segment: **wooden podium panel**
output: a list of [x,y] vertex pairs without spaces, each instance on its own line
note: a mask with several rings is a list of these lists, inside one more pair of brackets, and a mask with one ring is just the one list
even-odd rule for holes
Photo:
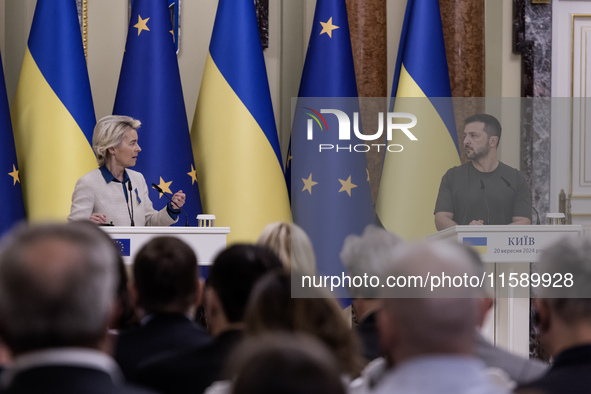
[[179,238],[191,246],[195,252],[200,266],[207,267],[211,265],[214,259],[226,246],[226,239],[227,235],[230,231],[230,227],[178,227],[140,226],[136,227],[120,226],[111,227],[109,226],[102,226],[101,228],[115,240],[117,241],[126,264],[131,264],[135,256],[140,248],[151,239],[158,236],[171,236]]
[[[579,225],[502,225],[472,226],[466,225],[449,228],[428,236],[429,240],[451,240],[472,245],[479,253],[482,259],[487,265],[487,276],[490,271],[496,279],[493,310],[483,328],[483,335],[497,345],[527,357],[529,352],[530,300],[528,291],[515,291],[508,287],[507,279],[512,275],[530,275],[530,264],[538,261],[540,255],[546,247],[563,238],[571,236],[578,237],[584,236],[583,226]],[[501,276],[505,278],[504,282],[498,280]]]

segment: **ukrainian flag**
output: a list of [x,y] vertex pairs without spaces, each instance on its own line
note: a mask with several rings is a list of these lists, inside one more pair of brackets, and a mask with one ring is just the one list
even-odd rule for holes
[[408,239],[420,238],[436,232],[433,213],[441,179],[449,168],[461,164],[454,116],[439,4],[439,0],[408,0],[400,42],[392,93],[394,100],[394,112],[413,113],[417,118],[417,125],[410,130],[418,141],[412,141],[402,133],[395,133],[389,144],[401,144],[404,148],[402,152],[386,152],[376,206],[376,212],[379,220],[386,229]]
[[487,254],[487,237],[464,237],[462,242],[464,244],[472,246],[479,254]]
[[38,0],[35,11],[13,107],[13,122],[15,142],[20,169],[26,211],[29,220],[59,219],[65,221],[70,210],[71,198],[77,179],[97,166],[91,146],[92,133],[96,122],[75,0]]
[[0,194],[0,204],[3,208],[0,214],[0,236],[12,228],[15,223],[25,219],[25,214],[23,201],[17,160],[8,102],[1,56],[0,57],[0,167],[3,173],[0,179],[0,186],[2,191]]
[[216,225],[232,227],[228,239],[229,243],[255,241],[265,226],[273,221],[291,221],[289,201],[283,173],[281,156],[254,4],[253,0],[220,0],[219,2],[192,127],[192,143],[204,212],[216,215]]

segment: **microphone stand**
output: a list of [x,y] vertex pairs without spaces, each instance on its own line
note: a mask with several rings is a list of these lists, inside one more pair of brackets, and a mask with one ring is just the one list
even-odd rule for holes
[[186,217],[185,226],[189,226],[188,216],[186,212],[180,207],[165,193],[163,191],[159,186],[154,183],[152,183],[153,188],[158,192],[162,194],[171,201],[172,204],[177,207],[180,211],[184,213],[185,217]]
[[536,224],[539,225],[540,225],[540,220],[538,211],[533,206],[530,202],[526,199],[513,187],[512,186],[510,182],[503,177],[501,175],[501,178],[507,186],[511,189],[524,201],[535,211],[537,218]]

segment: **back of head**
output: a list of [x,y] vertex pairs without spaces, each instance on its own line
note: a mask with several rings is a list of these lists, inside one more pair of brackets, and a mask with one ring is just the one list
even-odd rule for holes
[[237,350],[233,368],[235,377],[232,388],[232,393],[237,394],[344,394],[345,390],[339,372],[335,366],[335,360],[322,344],[311,338],[300,335],[275,334],[271,336],[265,336],[247,341]]
[[[364,275],[381,277],[396,247],[402,244],[404,240],[382,228],[372,225],[368,225],[361,236],[355,235],[350,235],[345,239],[343,247],[340,254],[341,259],[349,276],[356,276],[363,277]],[[361,297],[365,298],[378,297],[379,287],[353,287],[350,290],[352,297]]]
[[[392,261],[387,274],[397,279],[398,286],[405,280],[407,288],[386,295],[392,297],[384,299],[384,307],[381,313],[387,318],[385,320],[399,336],[396,341],[403,344],[396,349],[392,349],[392,343],[384,345],[391,351],[397,352],[404,357],[411,355],[440,353],[459,354],[471,353],[473,349],[475,328],[478,322],[477,298],[482,294],[470,286],[457,286],[459,278],[475,276],[479,271],[464,247],[451,243],[435,242],[430,244],[424,243],[402,247]],[[427,282],[425,287],[420,286],[420,280],[446,277],[450,278],[443,287],[431,290],[432,281]],[[381,332],[381,337],[388,337],[388,333]],[[381,326],[380,331],[386,329]]]
[[[300,298],[291,296],[291,284],[290,275],[284,271],[273,271],[263,276],[253,289],[247,310],[246,317],[247,329],[250,334],[261,335],[272,332],[287,331],[306,334],[322,342],[333,354],[342,373],[347,373],[351,376],[356,376],[360,371],[362,361],[358,356],[358,341],[344,319],[343,314],[336,300],[328,293],[324,294],[318,293],[315,298]],[[322,289],[311,289],[313,294]]]
[[541,277],[541,283],[552,283],[560,279],[563,285],[559,287],[539,285],[537,298],[547,298],[547,303],[554,309],[557,315],[567,323],[581,322],[586,321],[591,325],[591,242],[588,238],[568,237],[557,242],[545,249],[539,260],[539,273]]
[[77,222],[66,224],[47,224],[20,228],[5,238],[0,251],[0,328],[2,337],[15,354],[47,348],[64,347],[96,347],[104,337],[113,304],[118,277],[117,251],[111,239],[91,222]]
[[221,252],[216,258],[209,272],[208,286],[216,292],[229,322],[238,322],[243,320],[244,313],[251,291],[257,280],[270,270],[275,269],[282,269],[282,264],[276,254],[269,249],[261,246],[242,244],[236,244]]
[[288,271],[292,269],[303,274],[313,274],[316,272],[314,251],[310,239],[302,228],[293,223],[279,222],[275,222],[266,226],[257,240],[257,244],[268,247],[276,253]]
[[140,249],[135,258],[133,268],[134,283],[138,293],[138,303],[147,313],[170,312],[186,313],[196,300],[198,277],[198,265],[196,255],[190,246],[180,239],[173,237],[156,237],[151,240]]

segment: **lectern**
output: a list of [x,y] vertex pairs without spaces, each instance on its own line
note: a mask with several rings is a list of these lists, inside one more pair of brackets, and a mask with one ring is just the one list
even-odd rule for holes
[[199,264],[207,272],[208,268],[212,263],[217,254],[226,247],[226,238],[230,231],[230,227],[160,227],[156,226],[128,227],[124,226],[108,227],[100,227],[115,240],[122,254],[126,264],[131,264],[138,250],[151,239],[158,236],[173,236],[181,239],[190,245],[196,253]]
[[443,230],[428,237],[430,239],[454,240],[466,244],[472,245],[479,253],[482,259],[487,265],[487,278],[495,278],[495,304],[494,309],[484,334],[496,344],[525,356],[529,356],[529,328],[530,306],[529,291],[511,287],[509,280],[511,276],[519,278],[521,274],[530,275],[530,263],[537,262],[540,255],[546,247],[564,237],[583,237],[583,230],[581,225],[491,225],[487,226],[457,226]]

